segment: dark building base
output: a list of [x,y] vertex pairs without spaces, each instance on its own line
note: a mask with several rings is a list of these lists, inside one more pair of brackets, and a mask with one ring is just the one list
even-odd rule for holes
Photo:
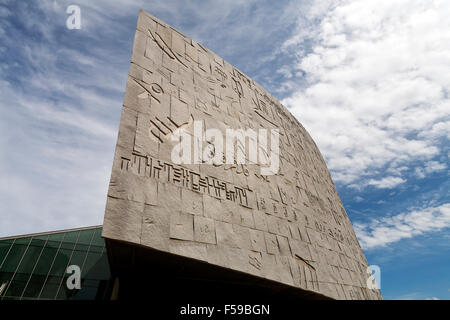
[[212,265],[204,262],[122,242],[105,239],[111,268],[113,276],[117,278],[115,293],[117,300],[135,300],[158,301],[176,303],[229,303],[240,302],[253,303],[294,302],[300,299],[317,300],[328,300],[328,297],[315,293],[236,271]]

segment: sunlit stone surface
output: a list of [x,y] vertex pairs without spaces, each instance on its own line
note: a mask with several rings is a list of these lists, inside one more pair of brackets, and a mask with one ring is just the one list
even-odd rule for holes
[[[316,145],[304,128],[283,106],[259,85],[243,73],[206,48],[142,10],[138,20],[108,196],[103,231],[104,238],[143,246],[190,258],[275,281],[337,299],[381,299],[380,291],[367,289],[368,265],[323,159]],[[264,129],[279,129],[279,155],[280,169],[276,175],[261,175],[260,164],[175,164],[171,159],[172,150],[178,142],[171,139],[177,128],[183,128],[194,137],[194,121],[202,120],[203,129],[216,128],[225,134],[226,128],[259,130]]]

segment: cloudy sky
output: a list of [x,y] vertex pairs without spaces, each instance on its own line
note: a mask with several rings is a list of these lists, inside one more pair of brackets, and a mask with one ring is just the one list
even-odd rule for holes
[[[374,0],[216,1],[142,1],[138,0],[116,1],[98,0],[74,1],[38,0],[16,1],[0,0],[0,237],[42,231],[101,224],[138,12],[142,8],[200,42],[252,77],[288,107],[310,133],[322,152],[369,262],[381,268],[381,290],[385,299],[450,299],[450,217],[449,176],[450,100],[450,2],[446,0]],[[67,7],[72,4],[81,7],[81,30],[66,29]]]

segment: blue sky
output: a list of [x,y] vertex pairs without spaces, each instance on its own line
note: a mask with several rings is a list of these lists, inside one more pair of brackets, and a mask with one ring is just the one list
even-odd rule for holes
[[[141,7],[206,46],[252,77],[287,106],[311,134],[321,150],[369,262],[381,267],[381,290],[385,299],[450,299],[450,199],[449,195],[450,77],[450,3],[446,1],[416,0],[278,1],[138,1],[59,1],[41,0],[16,1],[0,0],[0,236],[4,236],[98,224],[102,224],[106,195],[138,12]],[[66,29],[66,9],[71,3],[81,7],[81,30]]]

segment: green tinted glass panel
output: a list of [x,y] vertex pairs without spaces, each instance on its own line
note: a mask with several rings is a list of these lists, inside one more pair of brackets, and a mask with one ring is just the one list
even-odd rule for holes
[[101,253],[103,252],[105,248],[100,246],[95,246],[91,245],[89,249],[89,252],[94,252]]
[[3,264],[1,270],[0,268],[0,272],[14,272],[19,265],[19,263],[23,255],[27,248],[27,246],[22,244],[18,244],[17,241],[12,246],[10,251]]
[[65,235],[65,233],[54,233],[56,234],[51,234],[47,237],[49,237],[48,240],[51,241],[59,242],[62,241]]
[[45,246],[46,244],[46,240],[37,238],[33,238],[30,243],[30,246],[41,247],[41,248]]
[[60,249],[58,252],[54,261],[54,263],[50,272],[50,275],[55,276],[60,276],[64,275],[71,255],[71,250]]
[[84,230],[80,231],[79,237],[77,242],[78,244],[89,245],[91,242],[91,240],[95,232],[95,229],[91,229],[89,230]]
[[62,280],[62,277],[58,276],[49,276],[43,288],[42,292],[40,296],[40,299],[55,299],[60,285]]
[[5,296],[16,297],[21,297],[23,291],[28,280],[30,276],[29,274],[24,274],[16,273],[12,281],[10,281],[8,289],[6,291]]
[[100,259],[101,259],[102,255],[101,253],[91,252],[89,252],[87,256],[86,261],[83,267],[82,274],[82,278],[97,278],[95,274],[95,265],[98,264]]
[[60,248],[62,249],[73,250],[75,246],[75,243],[73,242],[65,242],[63,241]]
[[0,272],[0,285],[4,283],[6,281],[7,281],[11,280],[14,274],[13,272]]
[[58,249],[53,248],[50,248],[46,246],[43,250],[40,257],[38,262],[34,271],[34,274],[42,275],[46,275],[49,272]]
[[49,247],[57,249],[60,247],[61,242],[48,240],[46,244],[46,247]]
[[81,269],[83,266],[83,265],[87,252],[88,251],[73,251],[73,252],[69,265],[76,265],[80,267]]
[[73,231],[71,232],[66,232],[65,238],[64,238],[63,242],[68,243],[76,243],[79,233],[79,231]]
[[48,239],[48,235],[41,235],[39,236],[34,236],[33,239],[37,239],[46,241]]
[[33,239],[25,254],[22,259],[22,260],[18,269],[18,272],[23,273],[30,273],[33,271],[35,264],[36,266],[37,261],[45,243],[45,241],[37,239]]
[[3,240],[5,241],[0,241],[0,268],[11,246],[13,241],[11,240]]
[[[102,228],[96,228],[78,231],[64,232],[45,235],[4,240],[0,241],[0,284],[7,281],[7,285],[0,299],[10,300],[15,299],[79,299],[83,300],[102,299],[109,297],[111,287],[109,266],[106,254],[104,241],[101,237]],[[70,274],[65,272],[68,265],[78,265],[81,270],[81,289],[68,290],[66,282]],[[4,262],[1,267],[2,259]]]
[[104,240],[101,236],[102,230],[102,228],[97,228],[92,241],[91,246],[95,246],[104,247],[105,243],[104,244]]
[[79,251],[87,251],[89,247],[89,245],[81,244],[77,243],[74,249],[74,250]]
[[26,237],[24,238],[16,238],[15,243],[16,244],[28,245],[31,239],[31,237]]
[[[61,300],[66,300],[70,299],[77,294],[78,291],[81,291],[77,289],[68,289],[66,284],[67,278],[64,278],[64,282],[62,284],[60,288],[57,296],[56,299]],[[83,285],[81,282],[81,286],[83,289]]]
[[100,256],[99,256],[95,253],[89,253],[88,260],[92,260],[90,261],[91,265],[93,262],[93,265],[88,268],[85,268],[86,272],[86,276],[85,274],[86,279],[91,279],[106,280],[110,278],[111,277],[109,267],[108,261],[106,253],[105,253]]
[[33,274],[29,281],[24,293],[24,297],[32,298],[36,298],[38,297],[45,282],[46,276],[47,275],[43,275]]

